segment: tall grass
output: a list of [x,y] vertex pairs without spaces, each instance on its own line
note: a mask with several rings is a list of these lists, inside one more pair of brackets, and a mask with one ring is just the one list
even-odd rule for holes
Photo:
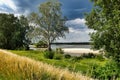
[[78,72],[83,73],[81,74],[87,75],[89,70],[89,67],[90,69],[93,63],[95,64],[99,64],[100,66],[105,64],[108,60],[96,58],[87,58],[75,57],[65,58],[62,54],[58,55],[60,53],[55,53],[54,58],[55,59],[49,59],[44,56],[44,52],[40,50],[38,51],[31,51],[33,50],[28,51],[24,51],[14,50],[10,50],[10,52],[11,52],[18,55],[23,56],[24,56],[34,59],[38,61],[42,61],[41,62],[56,66],[56,67],[65,68],[66,68],[71,71]]
[[37,61],[31,59],[26,57],[21,57],[17,55],[11,53],[4,50],[0,50],[0,80],[89,80],[91,79],[80,74],[71,72],[66,69],[63,69],[57,68],[53,66]]

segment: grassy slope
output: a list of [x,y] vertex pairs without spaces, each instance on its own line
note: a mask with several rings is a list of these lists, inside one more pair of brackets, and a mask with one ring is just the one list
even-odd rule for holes
[[[88,78],[77,73],[74,73],[69,71],[65,69],[56,68],[56,67],[49,65],[39,61],[36,61],[26,57],[21,57],[19,56],[6,51],[1,51],[0,49],[0,80],[90,80],[90,78]],[[33,55],[34,53],[34,55],[33,59],[34,58],[38,60],[41,58],[42,60],[42,56],[38,58],[39,57],[35,57],[39,55],[40,56],[39,52],[34,51],[31,53],[32,55],[30,55],[30,52],[32,51],[14,51],[12,52],[21,53],[22,56],[23,54],[27,56],[28,56],[28,52],[30,56],[28,57],[32,57]]]
[[105,62],[107,62],[103,60],[103,61],[96,59],[83,59],[76,61],[75,61],[72,59],[62,59],[62,60],[48,59],[44,58],[42,53],[44,52],[40,51],[42,52],[38,51],[10,51],[12,52],[19,55],[29,57],[36,60],[44,62],[50,64],[54,65],[59,67],[66,68],[72,71],[79,72],[87,74],[87,72],[91,66],[91,65],[96,63],[100,65],[104,65]]

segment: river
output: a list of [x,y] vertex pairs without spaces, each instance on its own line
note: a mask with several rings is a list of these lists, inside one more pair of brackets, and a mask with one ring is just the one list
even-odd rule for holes
[[58,44],[60,45],[56,44],[53,44],[51,45],[52,49],[61,48],[85,48],[90,49],[91,47],[91,45],[87,44],[86,45],[80,44],[68,44],[70,45],[66,44]]

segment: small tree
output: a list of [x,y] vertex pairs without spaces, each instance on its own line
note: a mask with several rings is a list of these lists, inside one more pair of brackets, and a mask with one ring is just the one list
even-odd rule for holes
[[30,19],[35,26],[36,24],[35,30],[34,32],[41,37],[47,42],[48,46],[48,50],[51,51],[51,43],[57,39],[59,39],[59,37],[65,37],[65,33],[68,32],[68,27],[65,26],[65,19],[66,18],[62,17],[61,8],[60,9],[61,5],[58,1],[47,1],[49,2],[42,3],[39,7],[39,13],[31,13],[30,18]]
[[98,49],[102,49],[106,51],[104,52],[107,52],[108,57],[112,57],[112,59],[114,59],[120,66],[120,3],[119,5],[120,1],[120,0],[90,0],[94,2],[94,6],[95,6],[92,11],[88,14],[87,13],[86,19],[86,23],[88,26],[90,28],[95,30],[95,32],[91,34],[91,40],[93,44],[93,48]]

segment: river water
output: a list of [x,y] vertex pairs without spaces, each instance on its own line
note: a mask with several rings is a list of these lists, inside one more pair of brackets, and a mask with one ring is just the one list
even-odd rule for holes
[[[54,51],[56,48],[83,48],[90,49],[91,47],[91,45],[87,45],[83,44],[85,45],[81,44],[52,44],[51,46]],[[35,48],[35,46],[33,45],[28,46],[31,48],[29,49],[36,50],[41,48]]]
[[90,49],[91,47],[91,45],[87,45],[75,44],[69,44],[71,45],[63,44],[58,44],[60,45],[56,44],[53,44],[51,45],[52,49],[61,48],[85,48]]

